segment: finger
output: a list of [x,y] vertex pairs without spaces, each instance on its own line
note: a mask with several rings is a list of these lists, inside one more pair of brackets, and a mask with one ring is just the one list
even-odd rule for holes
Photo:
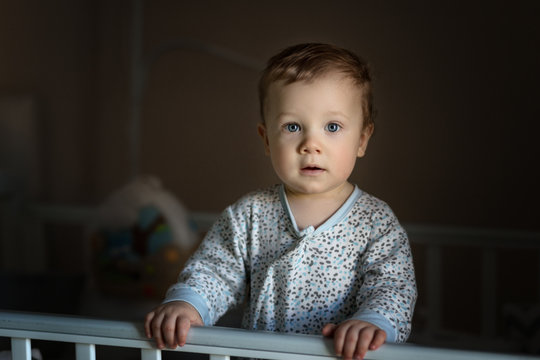
[[362,329],[358,337],[356,347],[356,351],[355,355],[357,358],[364,359],[364,358],[371,343],[375,335],[375,330],[372,328],[368,327],[363,329]]
[[358,330],[354,327],[349,327],[349,328],[346,335],[344,339],[343,350],[343,355],[344,359],[351,359],[354,357],[353,356],[357,355],[357,344],[359,341],[359,334]]
[[343,348],[347,331],[349,327],[346,322],[337,326],[334,330],[334,347],[335,351],[338,356],[341,356],[343,352]]
[[153,311],[146,315],[145,320],[144,329],[145,327],[145,333],[148,338],[150,338],[152,337],[151,324],[152,321],[155,316],[155,312]]
[[334,333],[336,328],[337,328],[337,325],[332,323],[328,323],[323,327],[322,332],[323,336],[329,337],[333,336]]
[[382,330],[377,330],[375,333],[375,335],[369,347],[369,350],[376,350],[382,345],[383,345],[386,339],[386,332]]
[[187,336],[188,333],[191,326],[190,320],[188,318],[182,317],[184,318],[179,318],[177,321],[177,340],[180,347],[184,346],[186,342]]
[[168,347],[172,349],[176,348],[177,344],[176,329],[176,325],[177,317],[175,316],[168,316],[170,317],[166,317],[162,325],[162,330],[165,343]]
[[151,325],[152,334],[156,342],[156,344],[158,348],[163,349],[164,347],[164,343],[161,328],[163,317],[162,315],[158,315],[153,318]]

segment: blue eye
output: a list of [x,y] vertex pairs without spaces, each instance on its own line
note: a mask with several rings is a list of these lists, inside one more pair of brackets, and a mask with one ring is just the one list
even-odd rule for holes
[[341,127],[341,126],[335,123],[330,123],[326,126],[326,130],[330,132],[338,132]]
[[289,123],[291,124],[287,124],[286,127],[287,131],[292,132],[296,132],[300,130],[300,126],[298,124],[294,123]]

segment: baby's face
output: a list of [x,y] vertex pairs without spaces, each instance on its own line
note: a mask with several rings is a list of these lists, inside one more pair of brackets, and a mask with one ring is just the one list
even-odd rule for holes
[[371,132],[371,127],[363,131],[362,90],[349,79],[338,73],[330,73],[311,82],[300,82],[284,85],[280,82],[272,84],[269,89],[265,105],[265,124],[259,124],[259,133],[264,141],[266,152],[271,158],[272,164],[277,175],[285,185],[288,192],[299,194],[330,194],[348,185],[347,181],[354,167],[357,158],[364,155]]

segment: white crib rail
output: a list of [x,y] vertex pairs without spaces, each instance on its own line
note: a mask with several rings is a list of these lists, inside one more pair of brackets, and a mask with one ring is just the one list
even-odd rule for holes
[[[96,360],[96,345],[103,345],[141,349],[141,360],[161,360],[161,351],[155,348],[153,341],[146,339],[142,325],[138,323],[56,315],[0,311],[0,337],[11,337],[13,360],[31,360],[31,339],[76,343],[76,360]],[[191,329],[185,346],[172,351],[209,354],[211,360],[227,359],[231,356],[236,356],[266,359],[298,360],[303,359],[338,359],[333,353],[331,340],[317,336],[283,334],[218,327],[198,327]],[[536,357],[522,355],[489,353],[421,347],[409,344],[400,345],[386,344],[380,349],[367,355],[366,359],[433,360],[455,360],[466,359],[479,360],[483,359],[498,360],[540,359]]]

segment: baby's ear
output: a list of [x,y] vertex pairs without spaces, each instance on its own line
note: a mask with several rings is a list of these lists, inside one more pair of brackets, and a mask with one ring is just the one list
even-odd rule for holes
[[371,124],[370,125],[366,125],[361,132],[360,139],[360,141],[358,150],[357,157],[362,157],[365,155],[368,143],[374,130],[374,126],[375,125]]
[[270,155],[270,151],[269,144],[268,136],[266,126],[264,123],[259,123],[257,128],[259,136],[260,136],[263,141],[263,142],[265,149],[265,153],[266,155]]

